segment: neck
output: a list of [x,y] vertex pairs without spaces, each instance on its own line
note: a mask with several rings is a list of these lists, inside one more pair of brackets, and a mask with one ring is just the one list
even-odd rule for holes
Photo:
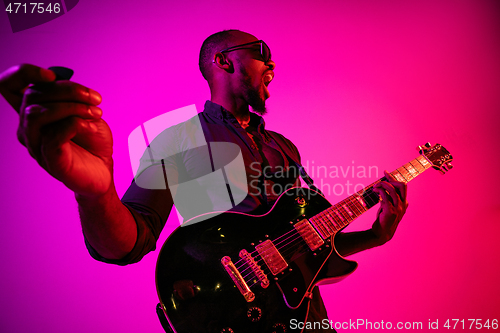
[[237,96],[225,94],[215,94],[212,90],[211,102],[215,103],[222,106],[234,116],[238,121],[243,128],[247,127],[250,120],[250,115],[249,106],[247,102]]

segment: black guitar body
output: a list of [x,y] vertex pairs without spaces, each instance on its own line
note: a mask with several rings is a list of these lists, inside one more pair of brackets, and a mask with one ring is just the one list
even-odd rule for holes
[[[352,272],[357,266],[356,262],[346,260],[338,255],[330,238],[319,248],[313,252],[300,237],[296,237],[292,246],[291,240],[284,241],[283,234],[298,234],[294,228],[295,223],[315,215],[331,206],[329,202],[315,191],[302,188],[294,188],[283,193],[271,211],[260,216],[228,212],[220,214],[213,213],[192,219],[174,231],[163,246],[158,259],[156,271],[156,281],[158,294],[165,313],[174,331],[178,333],[213,333],[226,332],[243,333],[300,332],[299,328],[291,330],[290,321],[305,322],[313,289],[316,284],[337,282]],[[248,286],[255,296],[252,301],[247,301],[221,262],[222,257],[229,257],[238,268],[241,250],[245,250],[258,260],[269,281],[269,285],[265,289],[253,274],[247,277]],[[281,253],[288,266],[276,275],[272,273],[256,251],[256,246],[267,240],[271,240]],[[182,286],[187,286],[193,293],[187,296]],[[241,268],[241,275],[246,277],[250,270]]]

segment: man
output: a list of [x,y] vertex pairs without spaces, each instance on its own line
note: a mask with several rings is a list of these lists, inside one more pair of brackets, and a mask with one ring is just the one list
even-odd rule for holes
[[[32,65],[22,65],[9,69],[0,75],[0,92],[20,115],[18,139],[44,169],[74,192],[79,208],[83,232],[91,255],[98,260],[122,265],[138,261],[148,252],[154,249],[156,241],[172,207],[173,198],[181,194],[174,191],[169,178],[170,190],[149,190],[133,183],[121,201],[116,192],[113,179],[112,140],[111,131],[102,118],[102,111],[98,106],[102,99],[98,92],[70,81],[55,81],[55,73]],[[263,173],[264,168],[271,170],[281,167],[292,167],[300,162],[298,151],[292,143],[279,134],[265,130],[262,118],[254,113],[265,114],[265,101],[270,95],[267,87],[274,77],[275,64],[272,60],[270,51],[266,44],[249,34],[234,29],[217,33],[207,38],[200,51],[200,69],[211,90],[211,98],[198,118],[207,142],[230,142],[238,145],[243,155],[248,184],[255,179],[254,186],[249,186],[249,194],[232,210],[247,212],[262,212],[269,209],[279,194],[268,189],[281,180]],[[391,239],[407,207],[405,184],[397,182],[392,176],[385,174],[388,181],[377,184],[374,189],[382,199],[377,218],[371,229],[361,232],[339,234],[336,238],[336,247],[340,254],[345,256],[383,244]],[[166,168],[178,176],[180,167],[192,179],[206,172],[189,163],[188,153],[195,157],[197,151],[191,150],[182,155],[183,161],[165,161]],[[326,311],[316,289],[311,306],[310,321],[319,321],[326,316]],[[152,177],[163,155],[152,159],[150,167],[143,167],[138,179]],[[190,294],[189,285],[180,285],[180,298]],[[217,196],[207,196],[209,209],[217,206]],[[182,133],[190,126],[189,121],[173,129]],[[297,176],[293,176],[280,185],[297,184]],[[184,218],[194,215],[188,206]],[[167,130],[164,135],[168,136],[173,130]],[[167,147],[175,141],[166,142]]]

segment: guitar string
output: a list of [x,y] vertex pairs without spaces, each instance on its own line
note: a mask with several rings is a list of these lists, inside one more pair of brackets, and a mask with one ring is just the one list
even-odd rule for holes
[[[310,219],[316,218],[323,224],[327,226],[329,237],[344,227],[348,225],[358,217],[376,204],[379,200],[374,200],[371,196],[373,193],[376,197],[380,197],[373,191],[373,187],[378,183],[387,179],[383,176],[382,178],[374,182],[355,194],[311,217]],[[296,237],[284,245],[277,246],[291,237],[290,236],[275,244],[276,241],[291,232],[296,231],[296,229],[292,229],[292,230],[277,238],[273,242],[276,250],[283,250],[282,256],[287,256],[291,252],[297,252],[296,248],[292,247],[284,248],[298,239],[302,239],[302,243],[297,243],[295,244],[303,248],[304,244],[307,245],[300,233],[296,232],[297,237]],[[411,179],[406,179],[399,169],[411,165],[410,163],[409,163],[390,173],[393,174],[397,172],[408,182],[426,170],[425,166],[423,171],[420,172],[414,168],[417,173],[415,176],[407,170],[407,175]],[[337,223],[332,224],[332,221],[325,220],[323,216],[330,216],[333,220],[337,220],[331,212],[325,212],[330,210],[333,210],[341,214],[347,222],[343,221],[336,221]],[[270,251],[274,251],[272,247],[268,250],[264,250],[260,255],[260,259],[254,260],[259,256],[258,252],[254,258],[252,255],[259,251],[253,251],[250,255],[253,260],[257,263],[264,261],[261,257]],[[368,208],[359,205],[358,197],[363,198],[365,202],[367,202],[372,206]],[[340,208],[344,208],[346,205],[355,216],[353,217],[348,212],[346,216]],[[243,260],[243,264],[239,266],[240,270],[245,264],[248,266],[243,272],[252,267],[242,258],[237,263]],[[242,277],[245,279],[249,274],[254,273],[252,269],[251,272]],[[359,214],[354,211],[353,207],[358,210]],[[363,207],[365,210],[361,212],[360,207]],[[372,191],[367,195],[365,195],[368,191]],[[331,227],[333,225],[333,233],[331,232],[332,228]],[[340,226],[339,230],[334,227],[339,227]],[[318,230],[321,227],[317,226]],[[256,282],[251,286],[255,285]]]
[[[277,250],[283,250],[279,252],[283,258],[289,257],[291,258],[293,254],[300,255],[307,253],[307,250],[309,247],[305,241],[304,238],[298,231],[296,237],[289,242],[281,246],[276,245]],[[318,217],[318,219],[322,219],[324,214],[325,215],[329,213],[324,213],[326,209],[313,217]],[[255,284],[259,283],[259,277],[254,273],[256,280],[251,281],[254,282],[250,286],[251,289]],[[341,203],[343,203],[345,206],[346,202],[342,202],[331,207],[327,210],[337,207],[342,207]],[[300,242],[296,242],[293,246],[285,247],[289,244],[297,240]],[[244,279],[248,277],[253,271],[244,276],[243,277]],[[351,222],[360,215],[356,214],[356,215],[349,223]],[[342,228],[343,226],[333,231],[336,232]],[[261,258],[255,261],[260,263]],[[356,202],[353,198],[350,202]],[[268,270],[272,273],[268,267],[264,266]],[[313,233],[312,229],[308,234]],[[303,235],[307,238],[307,234]],[[280,241],[281,243],[287,239]],[[334,234],[330,233],[330,236]],[[353,210],[352,208],[351,206],[351,210]],[[306,251],[302,251],[305,249]],[[364,212],[359,212],[362,213]]]
[[[288,244],[293,243],[296,239],[300,238],[300,235],[295,229],[293,229],[276,239],[273,243],[278,239],[284,237],[282,236],[288,235],[288,237],[279,242],[275,244],[275,246],[278,250],[284,247],[282,246],[278,247],[281,243],[287,240],[291,237],[297,236],[298,235],[299,237],[296,237],[287,243]],[[255,262],[258,265],[263,260],[265,264],[265,262],[263,258],[263,254],[265,257],[265,254],[270,253],[268,252],[272,250],[264,250],[260,255],[260,259],[255,260],[256,257],[257,259],[257,256],[253,257],[252,255],[252,258]],[[250,268],[251,270],[250,264],[249,267],[242,271],[242,273],[246,271],[246,270]],[[240,266],[240,267],[244,266],[246,262],[246,261]],[[255,251],[253,252],[257,252],[259,251]],[[244,258],[241,259],[244,260]]]
[[[307,251],[308,248],[305,243],[301,244],[300,245],[298,249],[295,250],[300,254],[298,255],[301,255],[308,252]],[[260,282],[257,276],[256,275],[256,280],[252,281],[248,281],[253,283],[250,286],[249,284],[249,288],[253,288],[252,287]],[[270,270],[270,269],[266,267],[263,271],[270,271],[265,275],[274,275]]]
[[[343,221],[337,222],[337,224],[340,224],[340,228],[335,230],[335,232],[346,226],[356,218],[359,216],[355,216],[350,222],[348,216],[344,215],[339,208],[347,204],[350,200],[351,204],[358,201],[351,196],[343,201],[325,210],[329,210],[335,208],[342,214],[347,221],[347,224]],[[298,236],[287,243],[283,245],[279,246],[279,245],[291,237],[290,236],[286,238],[278,243],[275,241],[287,235],[291,232],[296,231],[296,229],[293,229],[272,241],[276,249],[276,250],[280,250],[291,243],[298,239],[302,238],[298,232],[297,233]],[[250,254],[256,263],[263,261],[262,256],[274,250],[271,247],[269,250],[265,250],[260,253],[260,259],[255,260],[255,259],[259,254],[254,258],[252,255],[259,251],[254,251]],[[243,261],[242,265],[241,265],[236,268],[240,269],[247,264],[246,260],[243,258],[235,263],[235,265]],[[321,215],[327,214],[323,211],[310,218],[311,219],[315,218],[320,219],[323,217]],[[362,191],[367,192],[372,189],[372,185],[380,181],[380,179],[367,187]],[[251,267],[248,263],[248,267],[241,272],[245,272],[247,269],[251,269]],[[288,250],[293,252],[293,247]],[[366,197],[371,201],[371,197]],[[372,204],[376,204],[375,200]],[[336,220],[333,216],[333,214],[332,219]],[[328,237],[332,235],[331,233]],[[247,274],[245,277],[249,275]]]
[[[386,180],[384,176],[382,179],[376,181],[357,193],[359,195],[354,195],[335,205],[321,212],[310,218],[311,219],[316,218],[326,225],[329,230],[328,234],[332,235],[353,221],[362,214],[377,204],[380,200],[379,195],[373,191],[373,186],[381,181]],[[406,184],[428,169],[417,160],[424,170],[420,171],[414,166],[409,163],[400,168],[390,173],[393,175],[397,172],[401,174],[405,181]],[[333,217],[336,215],[330,216],[331,212],[325,212],[334,209],[339,212],[349,221],[343,227],[344,221],[339,221]],[[352,216],[347,217],[340,209],[340,207],[344,208],[346,205],[353,211],[352,207],[354,207],[360,214],[355,213],[354,219]],[[297,252],[297,247],[301,247],[301,250],[308,247],[302,236],[302,240],[295,248],[294,252]],[[359,197],[363,198],[365,202],[369,202],[370,206],[371,207],[359,206],[359,201],[357,201]],[[411,166],[417,172],[416,175],[410,172],[406,166]],[[252,287],[259,282],[258,276],[254,274],[255,278],[254,283],[249,286]],[[341,226],[339,230],[335,228],[331,234],[331,223],[333,223],[334,227],[338,227],[340,222]],[[404,168],[407,172],[408,180],[399,169]],[[333,218],[336,222],[330,220],[330,221],[324,219],[325,215]],[[289,244],[290,242],[278,248],[278,250]],[[282,256],[287,257],[288,255],[283,251]],[[298,252],[300,256],[308,251],[303,252]],[[374,196],[379,199],[371,198]],[[371,193],[366,194],[369,190]],[[349,205],[350,202],[353,206]],[[363,210],[359,209],[363,207]],[[350,221],[349,218],[353,218]],[[315,225],[319,228],[317,224]]]
[[[357,203],[357,199],[351,197],[333,206],[328,208],[324,211],[317,214],[309,218],[310,220],[315,219],[321,219],[321,215],[328,214],[323,212],[334,209],[339,210],[338,208],[342,206],[342,203],[346,204],[346,200],[350,200],[352,206],[352,203]],[[335,232],[346,226],[351,222],[347,223],[340,221],[336,218],[335,219],[335,215],[331,215],[332,219],[337,221],[336,222],[337,226],[336,230],[334,227]],[[296,229],[291,229],[290,231],[273,240],[273,244],[279,249],[282,248],[277,246],[279,244],[283,242],[283,240],[276,244],[276,241],[283,237],[289,235],[287,234],[293,231],[296,231]],[[367,192],[372,189],[368,187],[364,189],[364,192]],[[259,251],[252,251],[251,255]],[[370,204],[376,204],[376,201],[374,201]],[[367,197],[371,202],[371,197]],[[344,215],[345,219],[348,219],[348,217]],[[357,194],[359,195],[361,192],[360,190]],[[266,251],[262,253],[265,253],[269,251]],[[238,262],[244,259],[242,259],[236,263],[240,263]],[[328,237],[332,235],[331,233]],[[288,236],[285,240],[289,238]],[[342,214],[342,211],[339,212]],[[329,220],[330,224],[332,223]],[[286,245],[289,243],[285,244]]]
[[[310,220],[320,220],[317,222],[312,221],[314,225],[318,227],[317,229],[326,229],[326,237],[325,239],[330,237],[337,232],[347,225],[364,212],[359,210],[356,205],[349,205],[346,201],[347,199],[329,208],[310,218]],[[351,220],[346,223],[343,221],[339,221],[329,214],[333,214],[329,211],[337,209],[345,205],[348,205],[351,209],[355,215],[353,219],[350,215]],[[309,249],[309,247],[304,239],[310,235],[316,233],[316,230],[312,229],[303,235],[299,235],[302,240],[301,247],[304,243]],[[292,246],[282,252],[284,256],[292,251],[295,252]],[[357,202],[356,199],[349,199],[352,204]],[[325,224],[323,228],[319,227],[319,222],[320,223]],[[327,216],[331,216],[332,220],[328,220]],[[358,212],[357,214],[355,211],[356,209]],[[288,253],[284,252],[288,250]],[[351,207],[353,206],[357,209]]]
[[[360,213],[364,213],[358,209],[354,203],[358,203],[356,198],[350,197],[343,201],[310,218],[311,219],[315,218],[328,225],[332,225],[331,221],[324,220],[324,215],[330,216],[333,220],[337,220],[333,228],[334,232],[336,232],[342,228],[346,226],[361,214],[357,214],[352,207],[356,208]],[[284,236],[289,234],[291,232],[288,232],[273,241],[276,249],[279,250],[286,246],[297,239],[302,238],[298,232],[297,233],[298,237],[294,238],[289,242],[285,244],[280,246],[280,244],[289,239],[289,236],[283,240],[278,243],[276,241]],[[331,216],[329,213],[325,213],[325,211],[333,209],[339,211],[347,221],[347,223],[344,221],[338,221],[335,217],[335,215]],[[356,216],[353,218],[344,214],[340,208],[346,205],[349,206],[353,212]],[[275,251],[271,248],[268,250],[263,251],[260,253],[261,257],[270,251]],[[367,192],[372,188],[368,187],[364,190]],[[332,234],[329,230],[327,238],[332,235]],[[371,197],[367,196],[368,201],[372,201]],[[262,258],[255,261],[258,262],[262,261]],[[250,254],[253,254],[259,251],[255,251]],[[329,227],[330,231],[333,227]],[[375,201],[370,204],[375,204]],[[295,232],[295,229],[290,230]],[[245,259],[242,258],[240,261]],[[240,269],[242,266],[239,266]]]
[[[297,246],[290,246],[286,248],[285,247],[290,244],[297,241],[297,240],[301,240],[301,242],[295,244],[302,248],[307,244],[302,236],[299,232],[291,235],[296,237],[285,244],[281,245],[284,241],[288,240],[291,236],[288,237],[282,240],[278,243],[276,243],[276,239],[277,240],[285,235],[289,234],[291,232],[287,232],[287,233],[275,239],[273,243],[277,251],[279,251],[282,257],[288,257],[292,253],[298,252]],[[324,212],[333,208],[338,208],[346,205],[348,200],[352,203],[357,203],[357,200],[354,198],[348,198],[343,201],[312,217],[313,218],[323,219],[322,215],[329,214]],[[244,267],[246,263],[248,267],[241,272],[242,276],[249,268],[251,271],[242,277],[245,279],[251,274],[254,273],[250,264],[245,261],[239,268],[240,269]],[[271,248],[268,250],[263,251],[260,255],[260,259],[255,260],[255,257],[252,256],[252,258],[257,265],[262,261],[264,261],[261,257],[270,251],[275,251]],[[351,222],[361,214],[356,214],[356,216],[350,221],[346,224],[339,227],[337,224],[338,229],[334,228],[334,232],[336,232]],[[343,214],[347,220],[347,217],[341,211],[341,214]],[[329,236],[333,235],[334,234],[329,232]],[[304,254],[301,251],[299,254],[300,255]],[[294,228],[290,231],[296,231]],[[353,210],[351,206],[348,206]],[[266,267],[267,265],[263,266]],[[344,223],[344,221],[341,222]],[[308,236],[304,235],[306,237]],[[258,267],[261,268],[261,266]]]
[[[298,237],[291,241],[294,241],[298,239],[301,240],[293,246],[281,251],[281,254],[283,257],[288,259],[289,256],[291,260],[293,254],[300,256],[308,252],[304,250],[309,248],[304,240],[298,232],[297,233]],[[259,277],[252,271],[243,277],[245,281],[249,280],[253,283],[248,287],[251,288],[260,281]],[[266,276],[272,273],[268,267],[264,265],[263,273],[266,269],[269,270],[269,274],[264,273]],[[278,247],[279,250],[283,249],[287,245],[291,243],[289,242],[283,246]],[[324,215],[328,213],[321,212],[321,213],[317,215]],[[247,278],[253,273],[254,278]],[[349,223],[353,221],[353,220],[359,216],[355,216]],[[339,204],[335,206],[340,206]],[[261,260],[256,260],[259,262]],[[371,202],[371,198],[370,199]]]
[[[284,259],[292,258],[294,254],[300,256],[308,252],[309,247],[305,241],[300,233],[296,232],[295,236],[297,236],[289,242],[281,246],[276,246],[277,250],[281,250],[280,253]],[[252,269],[250,272],[243,276],[243,279],[249,284],[249,288],[251,288],[262,281]],[[264,265],[264,270],[260,265],[259,267],[263,272],[266,277],[271,274],[273,274],[267,265]],[[251,268],[249,264],[248,266],[243,272]],[[285,247],[289,244],[295,242],[292,246]],[[257,259],[256,262],[259,262],[263,259]],[[269,273],[264,273],[265,271],[269,271]],[[281,243],[285,241],[284,239]],[[295,241],[299,240],[299,242]]]
[[[291,229],[290,231],[284,234],[277,238],[272,241],[275,246],[276,247],[284,241],[277,242],[276,244],[276,241],[283,237],[288,236],[285,240],[289,238],[288,234],[291,232],[293,232],[297,230],[295,229]],[[311,217],[310,219],[316,218],[320,218],[319,217],[321,213],[320,213]],[[342,225],[342,222],[338,222],[337,220],[337,224],[340,224],[340,229],[347,225],[348,224]],[[239,264],[242,260],[243,262],[245,260],[243,258],[236,262],[235,261],[235,265]],[[327,210],[337,207],[340,203],[328,208]],[[258,255],[258,251],[256,250],[250,253],[251,256],[257,252]],[[271,250],[264,250],[262,254],[269,253],[267,252]],[[332,218],[335,220],[336,220],[333,216]],[[279,250],[282,247],[278,247]],[[353,199],[351,200],[356,200],[354,199]]]
[[[267,265],[264,265],[263,269],[260,265],[259,267],[263,272],[267,270],[268,271],[270,271],[267,274],[265,273],[266,276],[270,275],[274,275],[271,270]],[[303,244],[298,243],[294,244],[294,252],[300,251],[300,247],[304,247],[302,246],[306,244],[305,243]],[[245,279],[252,273],[254,273],[253,270],[244,276],[242,277]],[[288,259],[288,253],[286,254],[283,253],[282,256],[284,259]],[[304,254],[303,253],[299,253],[302,254]],[[307,252],[303,252],[305,253]]]

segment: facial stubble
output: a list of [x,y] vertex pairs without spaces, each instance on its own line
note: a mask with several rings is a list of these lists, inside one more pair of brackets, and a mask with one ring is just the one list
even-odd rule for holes
[[260,89],[261,85],[257,89],[252,86],[252,82],[251,78],[245,68],[241,65],[240,72],[244,79],[243,83],[245,91],[245,97],[248,103],[252,108],[254,112],[262,116],[266,114],[267,110],[265,104],[265,100],[262,96]]

